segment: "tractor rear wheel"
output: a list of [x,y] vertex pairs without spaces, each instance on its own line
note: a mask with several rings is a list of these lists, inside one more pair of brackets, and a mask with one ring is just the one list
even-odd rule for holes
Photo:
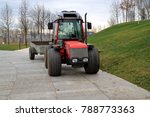
[[100,65],[99,58],[99,54],[98,49],[94,48],[88,51],[88,57],[89,55],[88,59],[88,63],[84,65],[85,72],[88,74],[96,74],[99,70],[100,67],[98,66]]
[[51,48],[49,49],[48,50],[48,55],[47,53],[48,57],[48,62],[47,60],[48,64],[48,74],[51,76],[60,76],[61,74],[61,57],[59,52],[52,48]]
[[45,67],[47,70],[48,67],[48,65],[47,62],[48,64],[47,59],[48,56],[47,55],[48,52],[46,47],[45,51],[44,56]]
[[34,48],[32,47],[30,47],[29,50],[29,56],[30,60],[34,60],[35,58]]

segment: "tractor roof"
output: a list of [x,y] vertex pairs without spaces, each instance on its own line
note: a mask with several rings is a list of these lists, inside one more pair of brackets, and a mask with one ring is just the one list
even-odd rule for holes
[[82,19],[82,18],[79,13],[78,13],[75,11],[62,11],[58,14],[58,18],[57,16],[56,20],[61,19]]

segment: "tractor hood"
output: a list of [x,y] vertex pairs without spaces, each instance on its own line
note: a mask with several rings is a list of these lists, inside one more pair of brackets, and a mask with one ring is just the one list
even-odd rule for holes
[[68,58],[70,59],[75,58],[83,60],[81,59],[85,58],[88,58],[88,46],[84,43],[77,41],[65,41],[64,44],[65,42],[65,46]]
[[66,48],[70,49],[72,48],[76,49],[75,48],[77,49],[78,48],[88,48],[86,44],[78,41],[65,41],[65,44]]

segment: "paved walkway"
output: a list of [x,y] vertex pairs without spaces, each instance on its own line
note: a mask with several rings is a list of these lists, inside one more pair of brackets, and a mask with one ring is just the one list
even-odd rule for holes
[[105,99],[150,99],[150,92],[149,92],[130,83],[122,79],[108,73],[101,71],[99,71],[99,73],[95,75],[88,75],[84,73],[84,69],[80,68],[77,69],[63,65],[62,70],[62,76],[58,77],[49,77],[47,71],[44,66],[44,61],[43,56],[36,56],[36,60],[30,61],[28,55],[28,49],[23,49],[25,50],[15,51],[0,51],[0,98],[1,100],[14,99],[20,100],[25,99],[29,100],[33,99],[34,100],[38,99],[51,100],[60,99],[64,100],[69,99]]

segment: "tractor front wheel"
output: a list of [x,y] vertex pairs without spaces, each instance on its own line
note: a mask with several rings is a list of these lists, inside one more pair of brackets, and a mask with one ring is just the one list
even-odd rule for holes
[[99,54],[98,49],[94,48],[88,51],[88,63],[84,65],[85,72],[88,74],[96,74],[99,70],[100,67],[98,66],[100,65],[99,58]]
[[48,57],[48,62],[47,60],[48,64],[48,74],[51,76],[60,76],[61,74],[61,57],[59,52],[52,48],[51,48],[49,49],[48,50],[48,55],[47,53]]

